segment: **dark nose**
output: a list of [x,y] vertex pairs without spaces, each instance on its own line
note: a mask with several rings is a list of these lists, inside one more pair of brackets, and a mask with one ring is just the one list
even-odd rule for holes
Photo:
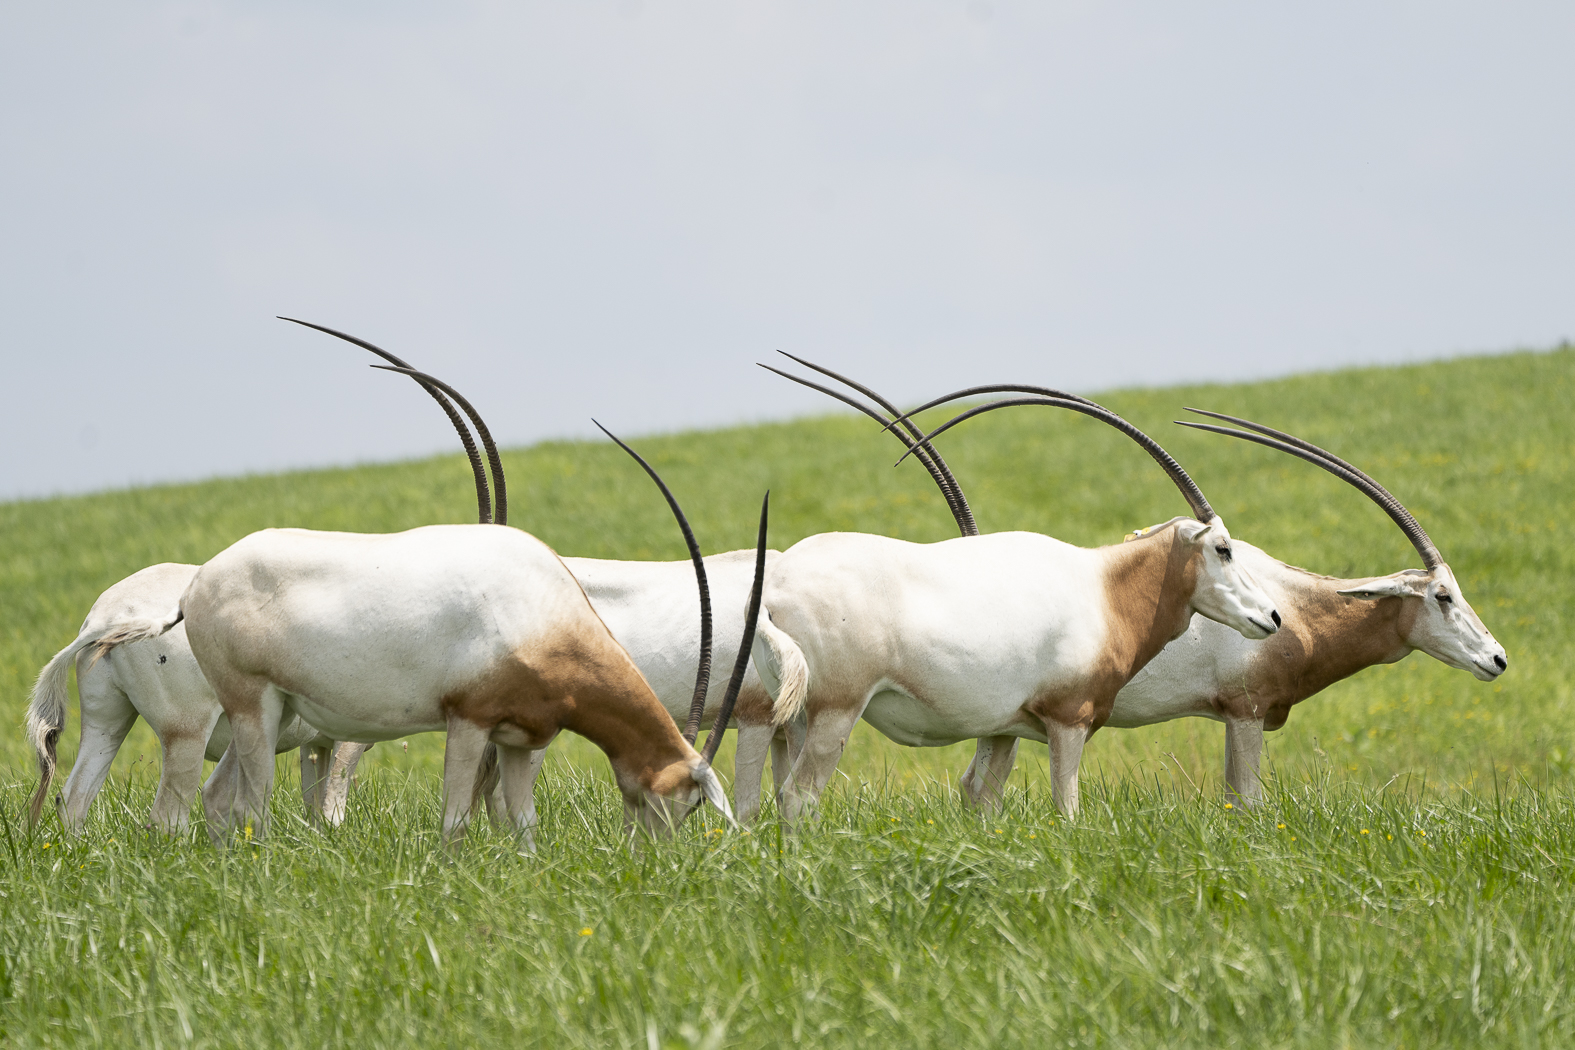
[[1270,613],[1274,624],[1278,629],[1282,624],[1282,620],[1276,609]]
[[1494,662],[1500,672],[1507,670],[1507,660],[1505,656],[1501,655],[1494,655]]

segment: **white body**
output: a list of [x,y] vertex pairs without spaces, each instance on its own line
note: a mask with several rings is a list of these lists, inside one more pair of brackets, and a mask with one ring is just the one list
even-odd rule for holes
[[[190,808],[200,782],[204,758],[217,761],[230,741],[230,727],[216,696],[193,658],[183,624],[160,637],[125,645],[95,660],[92,645],[119,625],[164,615],[175,606],[199,567],[165,562],[142,570],[107,589],[93,605],[76,639],[42,669],[33,699],[29,726],[63,722],[70,669],[76,668],[81,716],[81,740],[76,761],[62,793],[60,815],[68,830],[80,829],[121,745],[140,715],[159,738],[162,756],[160,781],[150,815],[150,823],[170,832],[187,827]],[[321,807],[320,774],[331,742],[307,724],[293,718],[279,733],[278,751],[302,748],[303,789],[309,808]],[[335,824],[343,815],[329,815]]]
[[270,529],[244,538],[202,567],[181,601],[193,653],[232,722],[234,738],[205,797],[211,831],[219,838],[246,820],[264,830],[272,764],[264,761],[285,715],[293,713],[338,739],[373,742],[436,729],[446,731],[444,828],[452,842],[462,835],[478,780],[480,758],[488,742],[498,745],[505,801],[517,827],[527,832],[534,816],[523,808],[523,784],[534,772],[532,757],[564,727],[585,735],[609,752],[631,819],[653,829],[671,816],[671,807],[692,807],[703,795],[727,809],[714,774],[685,742],[627,656],[591,608],[579,584],[550,549],[527,533],[495,526],[431,526],[387,536]]
[[[840,532],[808,538],[785,552],[769,573],[764,603],[770,618],[757,632],[755,661],[777,701],[777,720],[807,713],[806,740],[784,790],[784,812],[791,820],[820,796],[856,720],[862,716],[895,741],[915,746],[938,746],[973,737],[1031,738],[1051,743],[1057,804],[1068,814],[1076,811],[1076,768],[1084,740],[1105,721],[1116,693],[1171,638],[1183,631],[1194,611],[1228,622],[1236,630],[1262,639],[1280,622],[1271,600],[1230,556],[1231,539],[1218,517],[1207,525],[1178,518],[1137,543],[1089,551],[1034,533],[1004,533],[925,544]],[[802,685],[785,689],[787,677],[799,677]]]

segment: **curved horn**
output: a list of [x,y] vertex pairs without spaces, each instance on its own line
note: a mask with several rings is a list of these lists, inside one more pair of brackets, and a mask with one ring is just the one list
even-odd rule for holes
[[1098,406],[1096,402],[1084,397],[1052,388],[1022,384],[992,384],[967,388],[932,400],[915,408],[891,421],[888,426],[901,422],[906,423],[910,417],[945,403],[967,397],[992,393],[1022,393]]
[[746,621],[738,656],[718,713],[706,740],[702,756],[707,763],[712,762],[727,728],[749,663],[762,597],[767,546],[769,497],[769,489],[762,502],[758,534],[754,577],[746,614]]
[[1072,400],[1060,398],[1017,398],[990,403],[964,412],[925,435],[926,442],[965,420],[992,410],[1021,405],[1041,405],[1068,409],[1100,420],[1120,431],[1140,445],[1164,470],[1183,495],[1198,520],[1207,523],[1217,516],[1208,503],[1201,490],[1180,465],[1156,442],[1138,428],[1109,410],[1087,399]]
[[[760,362],[760,367],[799,384],[821,392],[846,404],[882,424],[884,430],[890,430],[919,460],[929,472],[946,500],[962,535],[967,536],[978,536],[978,528],[960,487],[937,451],[931,445],[915,449],[915,442],[900,431],[891,429],[890,423],[895,421],[882,416],[868,406],[828,387],[791,374]],[[877,402],[894,414],[898,411],[877,395],[841,376],[786,353],[778,351],[807,366],[828,375],[856,389],[870,394]],[[922,432],[910,422],[904,426],[913,435],[922,437]]]
[[683,534],[695,571],[700,595],[701,615],[701,650],[696,682],[689,715],[682,732],[685,741],[693,746],[698,734],[708,689],[712,658],[712,611],[707,576],[700,549],[690,526],[678,502],[653,467],[629,446],[593,419],[598,428],[638,462],[659,488],[675,516]]
[[497,513],[496,524],[507,524],[507,505],[506,488],[500,458],[489,431],[480,415],[468,401],[452,387],[428,374],[406,367],[388,365],[370,367],[404,374],[433,385],[454,400],[470,418],[487,451],[495,484]]
[[[490,492],[485,471],[477,447],[465,422],[454,407],[438,388],[416,377],[416,382],[439,403],[459,435],[471,465],[477,486],[478,512],[480,523],[485,524],[493,522]],[[411,367],[405,361],[373,344],[342,332],[298,319],[280,316],[278,318],[329,334],[375,353],[392,364],[402,368]],[[506,514],[497,523],[506,524]]]
[[1344,480],[1373,500],[1402,530],[1422,558],[1429,572],[1444,564],[1442,556],[1425,531],[1407,509],[1381,485],[1356,467],[1299,438],[1238,418],[1201,410],[1188,408],[1187,410],[1241,424],[1259,432],[1255,433],[1188,421],[1175,421],[1179,425],[1242,439],[1282,451],[1313,464]]

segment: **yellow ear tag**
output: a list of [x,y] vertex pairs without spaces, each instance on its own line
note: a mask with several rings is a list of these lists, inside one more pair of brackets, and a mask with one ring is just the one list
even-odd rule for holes
[[1135,529],[1123,537],[1123,543],[1132,541],[1147,536],[1152,530],[1152,526]]

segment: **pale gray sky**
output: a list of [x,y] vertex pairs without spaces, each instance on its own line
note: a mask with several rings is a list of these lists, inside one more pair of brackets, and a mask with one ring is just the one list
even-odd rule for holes
[[297,315],[374,340],[467,391],[506,444],[589,433],[592,413],[625,435],[826,410],[829,404],[753,367],[780,348],[825,361],[909,400],[987,379],[1029,381],[1087,390],[1198,379],[1236,380],[1341,365],[1547,345],[1575,332],[1575,7],[1565,3],[1096,3],[560,1],[506,3],[9,3],[0,14],[0,347],[8,394],[0,421],[0,499],[241,472],[403,457],[456,447],[441,415],[408,381],[368,371],[366,353],[272,318]]

